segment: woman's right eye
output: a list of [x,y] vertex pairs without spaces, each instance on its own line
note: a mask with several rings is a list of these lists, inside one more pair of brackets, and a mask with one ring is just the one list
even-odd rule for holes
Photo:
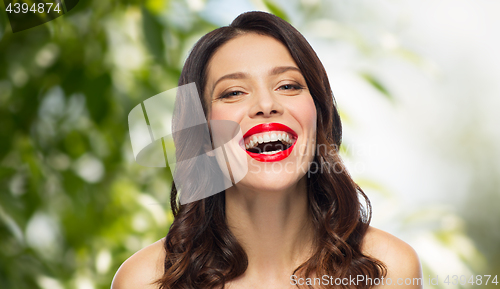
[[229,91],[231,92],[223,93],[220,97],[219,95],[218,99],[229,99],[234,98],[243,94],[243,92],[241,91]]

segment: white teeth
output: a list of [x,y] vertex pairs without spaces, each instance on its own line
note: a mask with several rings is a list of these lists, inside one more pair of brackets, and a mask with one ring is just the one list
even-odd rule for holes
[[[284,132],[282,133],[278,133],[274,132],[269,135],[270,134],[263,134],[257,137],[255,135],[250,137],[250,141],[244,146],[247,150],[255,147],[259,144],[273,142],[277,141],[281,141],[286,144],[290,144],[293,142],[293,138],[290,138],[289,134]],[[276,152],[265,152],[265,154],[272,154],[277,152],[279,151],[274,151]]]
[[275,151],[265,152],[261,152],[261,154],[264,154],[269,155],[277,153],[283,151],[281,150],[277,150]]

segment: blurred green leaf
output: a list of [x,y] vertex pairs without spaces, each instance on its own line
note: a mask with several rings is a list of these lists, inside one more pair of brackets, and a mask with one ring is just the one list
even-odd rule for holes
[[[4,34],[6,29],[7,29],[7,22],[3,12],[2,14],[0,11],[0,42],[2,39]],[[4,11],[3,9],[2,12]]]
[[156,15],[161,14],[164,10],[169,8],[170,1],[168,0],[146,0],[145,3],[146,8],[153,14]]
[[149,49],[155,57],[158,62],[162,63],[164,60],[165,49],[163,41],[163,36],[162,34],[163,28],[160,22],[156,18],[156,17],[149,12],[149,10],[142,6],[141,13],[142,11],[143,28],[143,32]]
[[263,0],[263,2],[269,11],[270,12],[275,15],[288,22],[290,22],[290,20],[286,13],[285,13],[283,9],[274,3],[270,0]]
[[372,74],[370,73],[364,72],[360,74],[362,77],[364,79],[378,91],[389,100],[394,102],[394,98],[388,90],[378,78]]

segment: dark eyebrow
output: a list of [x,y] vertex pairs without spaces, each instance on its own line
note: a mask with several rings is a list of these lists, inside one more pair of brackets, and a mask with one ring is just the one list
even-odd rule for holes
[[[233,73],[225,75],[221,77],[216,81],[212,87],[211,91],[211,95],[212,95],[214,90],[215,90],[216,85],[220,82],[227,79],[244,79],[249,78],[249,74],[242,72],[235,72],[237,73]],[[278,75],[286,72],[292,70],[301,73],[300,69],[294,66],[280,66],[278,67],[274,67],[274,68],[270,70],[269,75]]]
[[280,66],[272,69],[269,74],[272,75],[276,75],[281,74],[288,71],[292,70],[301,73],[300,69],[294,66]]
[[246,73],[240,72],[235,72],[237,73],[233,73],[225,75],[221,77],[216,81],[212,87],[211,92],[212,95],[217,84],[222,81],[228,79],[244,79],[249,77],[250,76]]

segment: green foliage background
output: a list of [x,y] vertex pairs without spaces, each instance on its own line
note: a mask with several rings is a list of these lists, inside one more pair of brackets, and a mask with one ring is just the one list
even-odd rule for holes
[[[168,206],[169,192],[172,180],[169,170],[141,167],[134,162],[128,133],[127,116],[131,109],[145,99],[176,86],[185,56],[198,37],[220,26],[201,17],[193,1],[158,0],[82,1],[67,14],[43,25],[13,34],[10,29],[5,11],[0,12],[0,288],[52,288],[109,288],[113,276],[120,264],[134,252],[165,236],[172,219]],[[459,241],[466,230],[454,231],[435,230],[434,235],[444,246],[454,246],[458,256],[466,263],[482,258],[480,253],[467,257],[460,255]],[[394,97],[376,75],[363,71],[359,75],[384,97],[393,103]],[[336,41],[351,41],[369,55],[370,49],[353,31],[346,29]],[[264,9],[287,20],[287,10],[277,1],[253,1],[262,4]],[[306,7],[296,7],[302,19],[311,19],[322,13],[320,4]],[[372,180],[357,180],[363,187],[383,191],[379,184]],[[498,272],[498,261],[491,261],[489,269]],[[498,246],[491,245],[491,256],[498,256]],[[426,211],[416,214],[416,219],[433,213]],[[409,51],[398,51],[414,59]],[[348,116],[342,113],[343,119],[349,121]]]
[[[167,232],[171,219],[168,208],[168,201],[171,176],[165,169],[148,169],[134,164],[128,133],[127,115],[132,108],[143,100],[176,85],[185,52],[192,45],[193,37],[213,29],[214,25],[198,18],[184,2],[154,1],[80,1],[76,8],[59,19],[13,35],[7,22],[6,13],[0,13],[0,161],[0,288],[88,288],[83,286],[92,284],[97,288],[109,288],[114,273],[123,260],[142,247],[163,237]],[[139,63],[129,65],[138,50],[143,56]],[[169,21],[181,17],[180,21]]]

